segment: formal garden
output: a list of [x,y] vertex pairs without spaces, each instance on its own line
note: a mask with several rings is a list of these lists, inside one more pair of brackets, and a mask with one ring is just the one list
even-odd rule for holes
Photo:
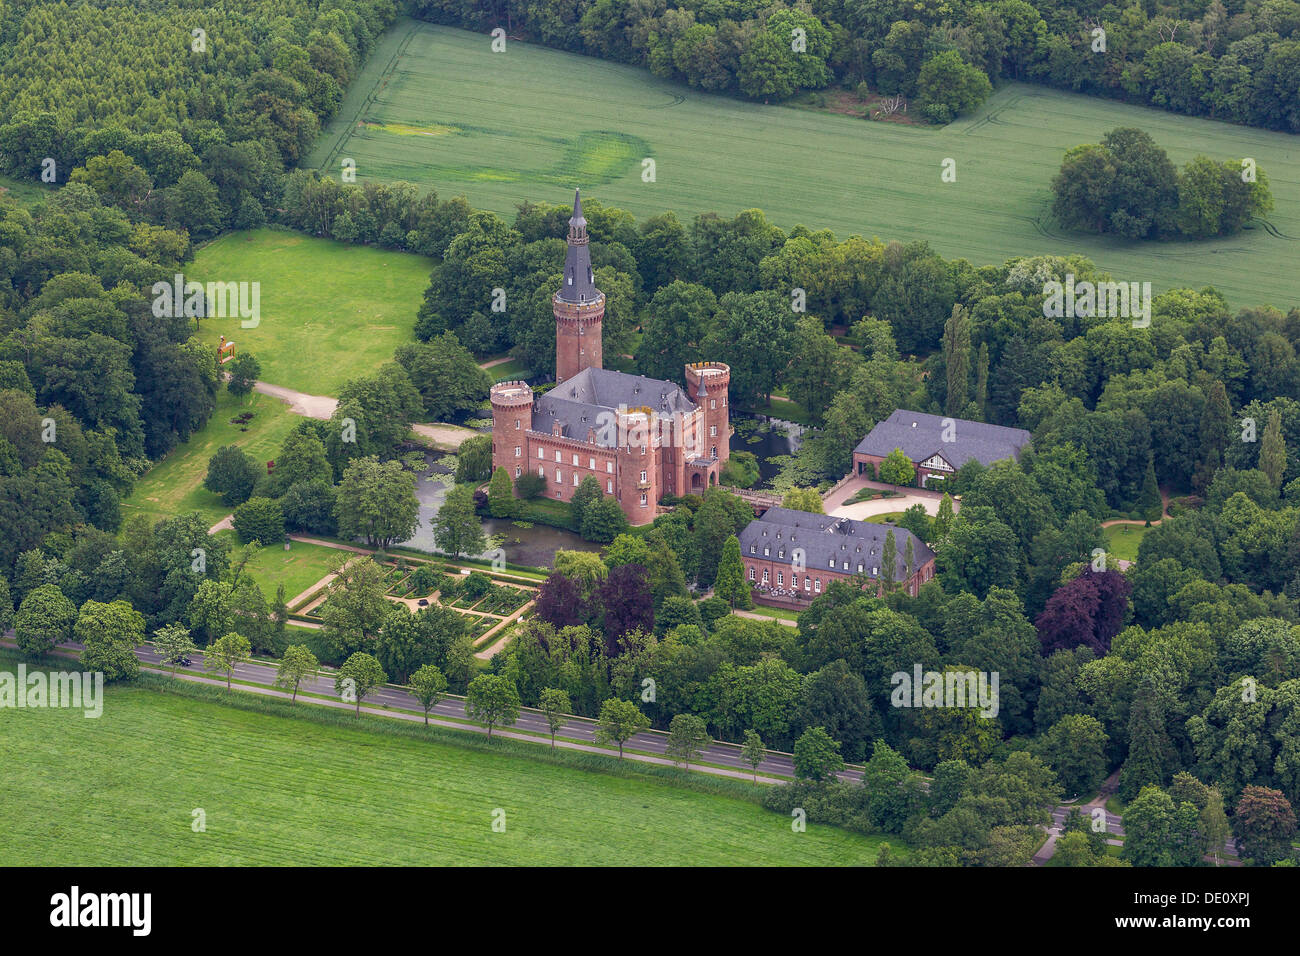
[[[466,619],[476,649],[505,622],[534,600],[536,589],[509,575],[462,567],[443,561],[375,556],[385,573],[385,599],[406,604],[414,611],[427,606],[438,606],[452,609]],[[321,610],[328,596],[332,581],[326,580],[300,597],[290,608],[290,619],[301,624],[323,626]]]

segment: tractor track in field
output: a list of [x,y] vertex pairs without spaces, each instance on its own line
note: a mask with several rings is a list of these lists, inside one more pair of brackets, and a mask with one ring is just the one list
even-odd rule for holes
[[417,32],[416,28],[408,28],[404,35],[361,103],[348,119],[346,123],[341,122],[342,117],[336,117],[340,122],[338,138],[317,168],[320,173],[326,174],[351,138],[367,111],[395,73],[396,67]]
[[673,102],[645,107],[648,109],[668,109],[680,105],[686,101],[686,96],[679,94],[671,94]]
[[1283,233],[1267,220],[1259,219],[1256,222],[1260,223],[1266,233],[1272,237],[1292,241],[1300,240],[1300,237],[1292,236]]

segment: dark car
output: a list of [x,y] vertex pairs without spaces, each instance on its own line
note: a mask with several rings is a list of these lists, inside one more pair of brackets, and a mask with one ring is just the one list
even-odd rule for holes
[[429,603],[427,599],[422,598],[417,601],[418,607],[427,607]]
[[191,659],[187,656],[181,656],[176,662],[178,666],[186,667],[191,666]]

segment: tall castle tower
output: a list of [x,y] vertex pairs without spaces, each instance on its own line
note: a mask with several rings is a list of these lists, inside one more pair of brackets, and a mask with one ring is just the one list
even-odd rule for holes
[[687,392],[691,400],[703,410],[703,430],[698,438],[696,456],[715,459],[721,464],[725,464],[729,457],[730,432],[728,399],[731,369],[728,365],[718,362],[701,362],[685,365],[685,376]]
[[562,285],[553,298],[553,312],[556,322],[556,382],[562,383],[588,367],[603,368],[602,341],[605,298],[603,293],[595,287],[585,218],[582,213],[579,191],[575,191],[574,210],[569,222],[568,243]]

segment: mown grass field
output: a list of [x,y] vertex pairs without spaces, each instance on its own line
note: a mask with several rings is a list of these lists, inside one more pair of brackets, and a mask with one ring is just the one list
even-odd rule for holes
[[42,201],[49,195],[54,187],[43,184],[35,180],[21,179],[6,175],[0,175],[0,193],[11,196],[24,206],[29,206]]
[[[1082,253],[1123,280],[1151,281],[1155,290],[1216,284],[1236,306],[1271,303],[1284,309],[1300,301],[1293,265],[1300,250],[1300,138],[1024,85],[1005,85],[973,116],[935,130],[713,96],[657,79],[647,71],[510,41],[505,53],[491,53],[489,36],[405,20],[398,23],[373,55],[308,161],[328,174],[338,175],[341,158],[355,159],[359,179],[408,180],[509,216],[523,199],[568,203],[576,184],[588,195],[644,218],[671,208],[684,219],[711,209],[727,215],[756,206],[786,229],[798,224],[885,239],[928,240],[942,255],[995,264],[1016,255]],[[1117,126],[1137,126],[1150,132],[1179,166],[1199,152],[1221,160],[1253,157],[1269,177],[1277,205],[1269,220],[1279,236],[1259,227],[1237,237],[1200,243],[1135,243],[1059,233],[1048,219],[1050,183],[1067,148],[1099,139]],[[956,159],[957,181],[944,184],[939,176],[944,158]],[[656,160],[656,182],[642,182],[642,158]]]
[[293,540],[289,551],[285,551],[282,545],[262,548],[245,566],[245,572],[257,582],[268,600],[273,599],[279,585],[284,584],[286,601],[290,601],[329,574],[335,571],[340,561],[349,557],[349,553],[333,548]]
[[1136,561],[1140,543],[1148,529],[1143,525],[1114,525],[1104,529],[1108,552],[1123,560]]
[[252,329],[241,328],[239,317],[201,320],[199,338],[215,347],[223,334],[259,360],[262,381],[311,394],[334,396],[346,381],[369,373],[391,359],[396,348],[413,340],[414,323],[431,270],[430,260],[420,256],[314,238],[291,232],[264,229],[226,234],[200,249],[185,272],[199,281],[260,281],[260,324]]
[[[223,387],[218,393],[216,408],[208,422],[185,443],[180,444],[137,481],[131,495],[121,503],[124,516],[142,513],[155,520],[197,510],[213,525],[232,511],[218,496],[203,487],[209,459],[220,447],[231,444],[238,445],[260,463],[274,459],[283,441],[299,419],[285,403],[274,397],[253,393],[242,399],[234,398]],[[230,421],[245,412],[254,413],[245,430]]]
[[[741,799],[687,789],[645,775],[615,776],[506,754],[256,712],[143,688],[110,687],[98,720],[70,710],[10,710],[0,721],[0,762],[24,766],[24,773],[7,779],[0,821],[0,865],[718,865],[836,865],[872,863],[880,840],[812,824],[804,833],[792,833],[789,819]],[[191,830],[194,809],[205,811],[206,833]],[[493,812],[505,811],[505,832],[492,831]]]

